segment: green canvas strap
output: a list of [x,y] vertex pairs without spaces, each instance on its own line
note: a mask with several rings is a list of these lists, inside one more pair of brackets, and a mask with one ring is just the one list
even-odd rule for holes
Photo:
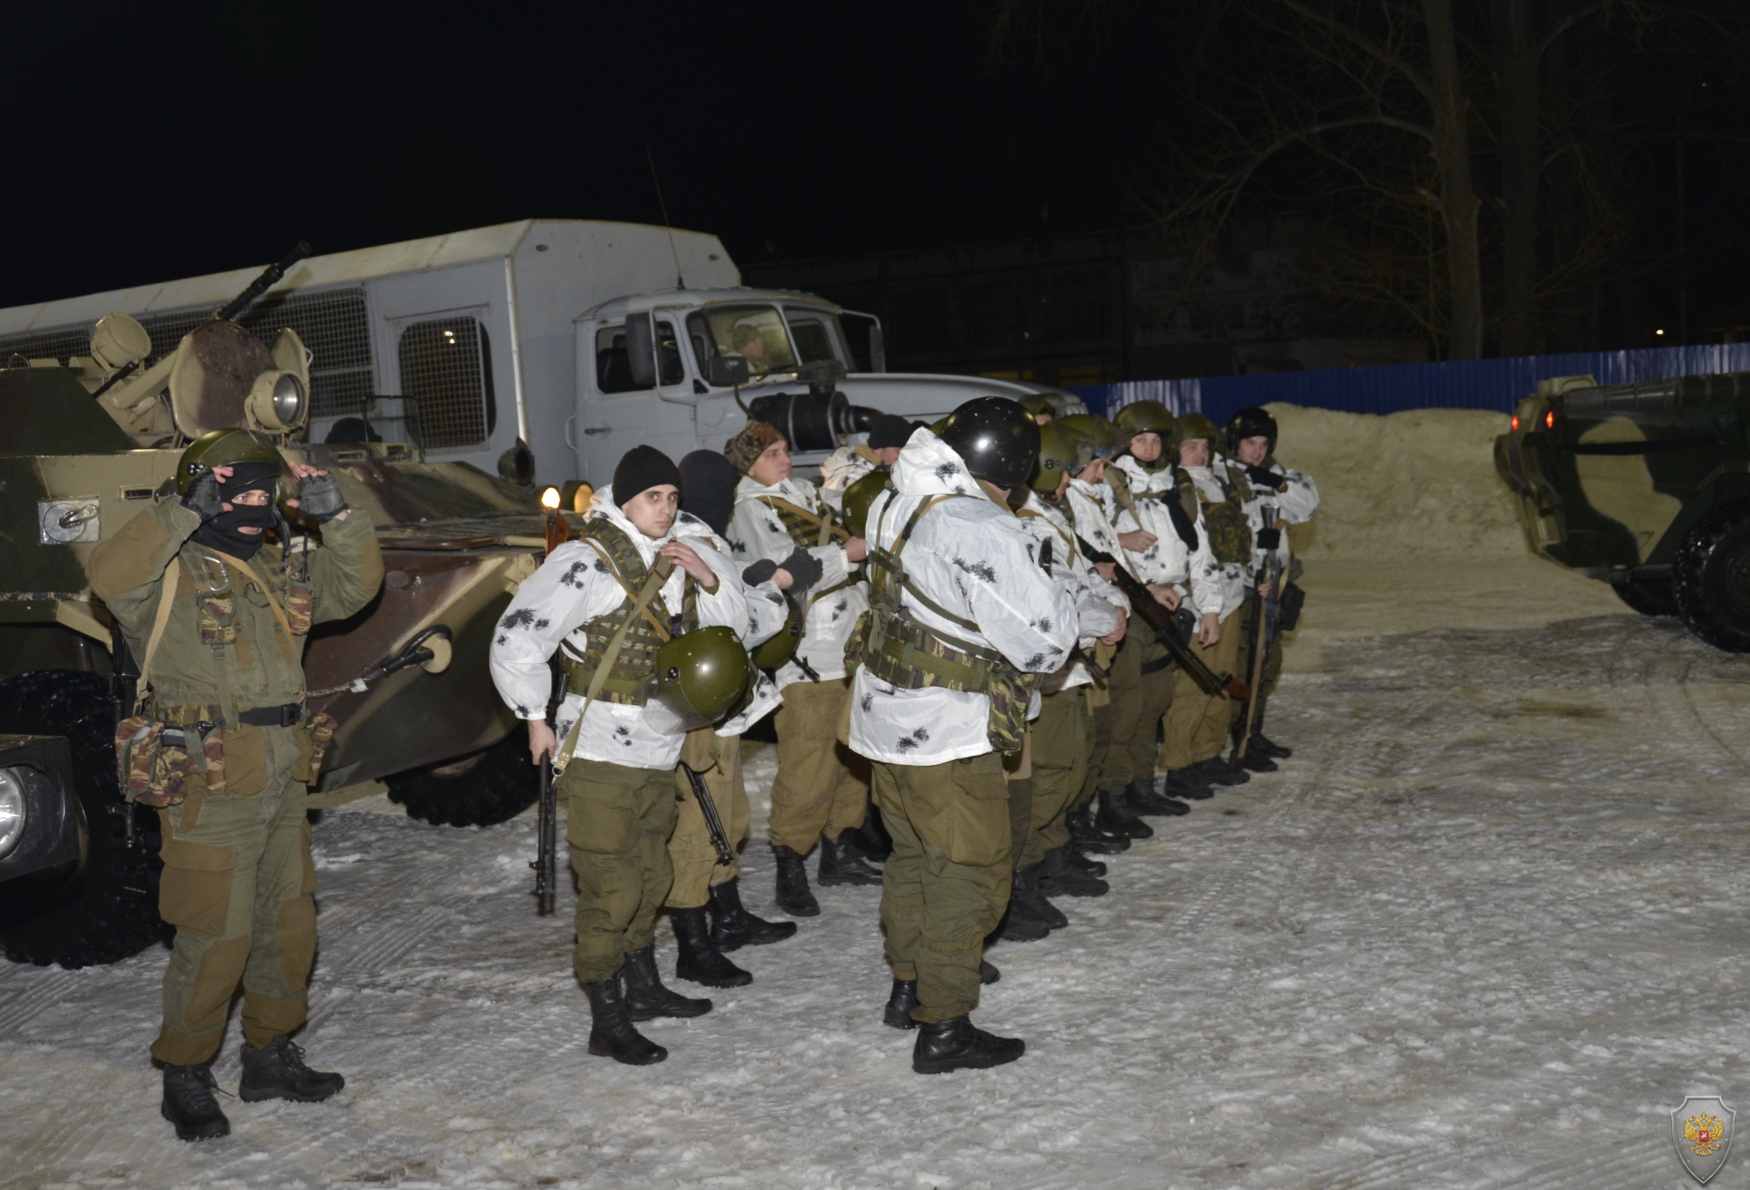
[[[671,559],[663,558],[657,561],[634,600],[631,610],[610,640],[590,680],[583,705],[567,736],[560,753],[555,759],[555,767],[562,773],[573,756],[583,720],[589,706],[600,694],[617,659],[631,624],[635,618],[646,610],[667,579],[672,569]],[[624,582],[614,569],[615,578],[624,587]]]

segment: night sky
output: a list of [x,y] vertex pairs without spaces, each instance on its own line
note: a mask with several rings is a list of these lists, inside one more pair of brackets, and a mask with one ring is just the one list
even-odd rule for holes
[[1137,145],[1155,139],[1164,115],[1146,58],[1108,43],[1097,60],[1042,70],[1033,59],[993,65],[980,4],[945,3],[697,5],[609,4],[401,8],[268,1],[160,6],[19,5],[9,8],[0,94],[12,131],[0,307],[269,262],[300,237],[322,254],[534,216],[661,222],[645,149],[650,150],[675,225],[719,234],[739,262],[963,243],[1111,227],[1139,221],[1125,189],[1150,169]]

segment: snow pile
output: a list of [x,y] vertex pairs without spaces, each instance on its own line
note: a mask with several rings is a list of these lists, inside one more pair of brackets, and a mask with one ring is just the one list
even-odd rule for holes
[[1445,409],[1410,410],[1381,417],[1275,403],[1268,407],[1280,425],[1279,461],[1311,475],[1319,485],[1323,507],[1313,523],[1293,529],[1295,550],[1309,561],[1324,558],[1380,560],[1405,554],[1458,556],[1488,560],[1524,555],[1526,548],[1511,496],[1493,468],[1493,439],[1508,428],[1505,415],[1488,411]]

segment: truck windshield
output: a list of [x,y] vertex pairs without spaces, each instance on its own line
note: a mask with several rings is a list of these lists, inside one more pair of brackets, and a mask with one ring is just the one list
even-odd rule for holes
[[796,370],[797,358],[777,308],[764,305],[711,307],[688,316],[688,330],[701,372],[707,371],[710,357],[738,354],[748,359],[751,374],[757,376],[776,371]]

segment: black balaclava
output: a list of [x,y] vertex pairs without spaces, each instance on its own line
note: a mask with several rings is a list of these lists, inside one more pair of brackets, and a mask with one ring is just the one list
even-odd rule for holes
[[[219,483],[220,499],[233,504],[232,511],[222,513],[203,523],[190,539],[247,562],[258,550],[264,541],[265,531],[283,524],[274,501],[261,506],[235,504],[235,497],[244,492],[258,490],[272,493],[279,471],[277,465],[260,462],[247,462],[234,465],[230,479]],[[262,533],[246,534],[239,531],[242,526],[260,526]]]
[[684,456],[679,465],[682,510],[700,518],[719,536],[726,535],[735,502],[735,491],[741,475],[736,468],[722,453],[700,450]]

